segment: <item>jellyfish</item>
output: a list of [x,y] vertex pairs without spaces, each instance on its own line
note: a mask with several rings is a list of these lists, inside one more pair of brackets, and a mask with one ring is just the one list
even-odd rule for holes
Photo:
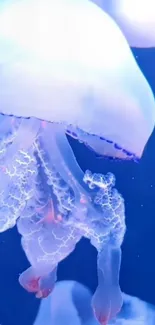
[[[99,325],[92,312],[91,306],[91,302],[92,294],[88,288],[80,283],[75,281],[59,281],[56,285],[51,295],[47,299],[42,300],[34,325],[43,325],[41,324],[50,325],[50,324],[57,325],[67,324],[70,325],[74,324],[77,325]],[[123,293],[123,304],[122,308],[120,312],[115,319],[114,319],[108,323],[114,325],[143,325],[147,324],[150,325],[154,325],[155,317],[155,307],[143,301],[136,297],[131,296]]]
[[80,283],[73,281],[60,281],[62,282],[57,282],[52,294],[47,297],[49,298],[44,299],[41,303],[38,314],[34,323],[34,325],[43,325],[41,324],[49,325],[51,324],[56,325],[60,325],[64,324],[71,325],[73,324],[78,325],[85,325],[83,324],[91,325],[95,325],[99,324],[95,318],[92,311],[91,305],[91,301],[92,295],[89,289]]
[[154,0],[143,1],[139,0],[136,1],[132,0],[91,0],[105,10],[117,23],[123,32],[129,43],[133,47],[147,48],[151,47],[155,47],[155,33],[154,35],[155,26]]
[[143,325],[147,324],[149,325],[153,325],[155,321],[155,306],[144,301],[143,301],[137,297],[128,295],[129,294],[123,293],[123,305],[121,311],[117,316],[116,319],[111,322],[111,324],[116,324],[130,325],[128,324],[134,325],[138,324]]
[[35,294],[37,298],[45,298],[53,291],[57,276],[58,264],[72,252],[81,237],[86,237],[97,250],[98,285],[92,300],[92,308],[98,321],[104,325],[116,315],[122,306],[122,298],[119,282],[119,275],[121,260],[121,246],[126,229],[124,200],[115,188],[115,177],[110,172],[106,175],[94,173],[88,170],[84,173],[79,166],[67,138],[71,137],[83,143],[97,154],[114,159],[138,161],[142,156],[147,142],[154,128],[155,120],[154,99],[151,88],[137,64],[126,40],[116,23],[99,7],[87,0],[12,0],[0,5],[0,164],[0,232],[4,231],[16,225],[21,237],[21,244],[31,266],[20,275],[19,282],[28,291]]

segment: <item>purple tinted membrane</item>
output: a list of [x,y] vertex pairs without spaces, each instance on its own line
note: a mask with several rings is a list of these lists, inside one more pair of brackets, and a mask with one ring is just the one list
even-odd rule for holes
[[[122,147],[118,144],[111,140],[107,139],[106,138],[101,136],[99,138],[97,135],[85,132],[82,130],[78,128],[75,129],[77,129],[77,133],[74,131],[68,129],[67,128],[66,133],[75,139],[80,140],[78,134],[85,134],[89,136],[90,135],[96,137],[98,137],[101,141],[105,141],[105,142],[110,144],[114,146],[114,148],[123,152],[124,154],[125,152],[126,157],[130,157],[131,158],[135,161],[138,162],[139,160],[139,158],[135,156],[135,154],[129,151]],[[122,159],[116,158],[110,157],[112,156],[107,156],[108,159],[113,160],[124,160],[127,158]],[[87,147],[91,148],[85,142],[83,143],[87,145]],[[92,148],[90,149],[94,151]]]

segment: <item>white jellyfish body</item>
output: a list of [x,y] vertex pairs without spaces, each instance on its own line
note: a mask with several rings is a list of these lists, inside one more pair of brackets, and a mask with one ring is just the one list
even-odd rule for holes
[[[75,281],[59,281],[56,285],[52,293],[48,298],[43,300],[41,303],[34,325],[60,325],[64,324],[71,325],[73,324],[78,325],[99,325],[92,312],[91,305],[91,299],[92,295],[87,287]],[[114,325],[154,325],[155,317],[155,307],[137,298],[123,293],[123,304],[122,308],[120,312],[115,319],[109,322],[109,324]]]
[[143,152],[146,143],[153,130],[155,121],[154,97],[147,81],[138,67],[123,35],[113,20],[99,8],[91,2],[73,0],[34,1],[15,1],[11,4],[2,7],[0,14],[0,46],[2,50],[0,56],[1,71],[0,76],[0,112],[25,117],[33,116],[47,121],[64,123],[69,131],[73,133],[81,140],[100,154],[125,159],[140,158]]
[[122,297],[119,282],[119,275],[121,259],[121,246],[125,231],[125,217],[124,200],[115,188],[115,178],[110,172],[105,176],[101,174],[93,174],[87,170],[84,174],[78,165],[67,139],[66,134],[78,139],[102,155],[123,159],[139,159],[155,125],[154,98],[151,89],[132,56],[129,46],[115,22],[97,6],[86,0],[19,0],[7,2],[0,9],[0,167],[0,232],[16,225],[22,237],[22,245],[31,266],[18,277],[21,285],[30,292],[35,293],[38,298],[46,297],[53,290],[56,279],[58,264],[71,253],[82,236],[87,237],[97,250],[98,286],[92,300],[92,307],[99,322],[104,325],[117,314],[122,304]]
[[154,34],[155,26],[155,19],[154,0],[137,0],[136,2],[133,0],[91,0],[105,10],[117,23],[121,29],[130,45],[130,46],[144,48],[155,47],[155,32]]
[[92,295],[88,288],[81,284],[77,282],[73,281],[62,281],[57,283],[52,293],[48,298],[41,302],[41,306],[40,306],[38,314],[34,323],[34,325],[43,325],[41,324],[49,325],[51,324],[56,325],[60,325],[65,324],[70,325],[74,324],[75,325],[95,325],[99,324],[95,319],[92,310],[91,305],[91,301]]

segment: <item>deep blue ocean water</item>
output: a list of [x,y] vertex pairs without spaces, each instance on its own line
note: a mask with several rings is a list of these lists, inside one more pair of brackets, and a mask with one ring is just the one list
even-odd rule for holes
[[[98,158],[89,149],[73,140],[70,140],[78,162],[83,170],[89,169],[93,172],[105,173],[109,171],[113,172],[116,177],[116,187],[123,196],[125,200],[127,230],[122,248],[123,253],[120,280],[121,290],[127,293],[136,296],[155,305],[155,199],[155,131],[146,148],[142,159],[140,163],[111,161]],[[28,267],[28,262],[22,249],[20,243],[20,237],[15,228],[4,233],[0,234],[0,324],[5,325],[32,325],[38,310],[40,302],[32,295],[28,293],[19,285],[18,280],[19,274]],[[87,286],[94,292],[97,284],[96,263],[96,251],[87,240],[82,240],[71,255],[59,265],[58,276],[58,280],[70,279],[79,281]],[[150,84],[155,93],[155,74],[154,70],[155,54],[155,50],[136,50],[133,51],[139,65]]]

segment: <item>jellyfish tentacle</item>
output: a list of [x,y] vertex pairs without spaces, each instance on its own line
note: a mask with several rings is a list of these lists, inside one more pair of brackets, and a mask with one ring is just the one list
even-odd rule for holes
[[[81,239],[81,234],[72,227],[66,227],[62,224],[63,225],[57,223],[47,224],[43,222],[43,224],[38,224],[29,229],[29,233],[26,234],[22,233],[22,245],[27,257],[30,262],[32,266],[20,276],[19,280],[23,287],[29,291],[37,293],[37,297],[44,297],[49,294],[53,287],[55,282],[56,276],[56,267],[60,261],[61,261],[73,251],[77,242]],[[21,234],[21,224],[21,218],[18,222],[18,229]]]
[[[31,271],[35,272],[35,276],[30,276],[30,278],[37,281],[37,296],[44,296],[49,293],[48,276],[52,272],[56,265],[73,251],[77,242],[81,239],[81,231],[77,229],[75,224],[76,216],[78,213],[85,215],[85,210],[79,200],[79,195],[76,197],[74,190],[70,185],[70,182],[66,183],[62,177],[63,173],[62,169],[64,165],[58,162],[59,166],[55,165],[55,156],[53,157],[43,145],[46,141],[42,141],[42,135],[34,142],[35,154],[39,172],[36,176],[34,196],[28,201],[24,210],[17,223],[18,232],[22,235],[22,245],[28,259],[32,267]],[[29,291],[29,280],[23,273],[23,284]],[[56,150],[56,156],[59,149],[52,146],[53,150]],[[42,285],[44,289],[40,290]],[[46,291],[46,285],[47,284],[48,288]]]
[[38,293],[37,294],[37,298],[46,298],[52,291],[56,282],[57,278],[57,266],[53,269],[54,270],[47,275],[42,277],[40,277],[39,282],[39,289],[40,289]]
[[16,132],[15,138],[11,145],[6,152],[6,158],[5,156],[6,163],[9,159],[10,161],[10,156],[13,157],[21,150],[27,150],[32,146],[34,141],[37,136],[40,126],[40,121],[36,120],[38,119],[30,118],[32,119],[20,119],[20,124]]
[[122,305],[122,298],[119,283],[119,277],[121,258],[121,245],[123,240],[126,227],[125,228],[124,205],[124,200],[114,187],[115,185],[115,179],[113,174],[109,173],[105,176],[101,174],[93,174],[87,170],[84,176],[84,181],[95,194],[92,197],[94,204],[94,208],[96,208],[95,215],[92,209],[88,209],[88,214],[90,223],[90,227],[87,220],[87,228],[89,225],[90,228],[85,235],[90,239],[92,245],[97,249],[98,255],[97,260],[98,282],[98,286],[92,300],[92,306],[97,319],[102,325],[106,325],[119,311]]
[[[5,117],[4,123],[8,122],[10,126],[10,131],[6,134],[6,138],[2,138],[0,142],[1,151],[0,162],[0,176],[1,180],[0,187],[0,207],[1,205],[0,214],[1,215],[0,222],[0,231],[3,231],[14,226],[24,207],[27,201],[32,195],[32,187],[33,181],[37,172],[36,161],[34,156],[34,152],[33,143],[36,137],[40,127],[40,122],[35,119],[31,119],[31,121],[22,119],[13,119],[9,117]],[[12,126],[10,125],[12,120]]]
[[[84,191],[83,174],[83,173],[79,166],[73,153],[72,149],[67,140],[65,132],[66,132],[64,125],[58,124],[46,123],[42,136],[40,141],[46,153],[48,153],[49,159],[49,165],[51,160],[52,165],[59,170],[61,176],[66,183],[73,189],[74,193],[78,201],[79,195],[79,190]],[[49,153],[54,152],[53,156]]]
[[19,276],[19,282],[23,288],[27,290],[28,292],[35,293],[37,298],[46,298],[52,291],[54,287],[57,277],[57,266],[53,267],[53,269],[50,273],[44,274],[44,273],[41,269],[39,270],[31,266],[26,270]]
[[120,247],[113,247],[108,243],[98,254],[97,262],[98,280],[98,286],[94,295],[92,299],[92,304],[94,313],[100,324],[104,325],[108,324],[108,321],[115,317],[120,310],[122,306],[122,296],[121,291],[119,285],[119,277],[121,258],[121,251]]
[[[2,141],[6,143],[7,145],[7,140],[9,143],[11,139],[10,140],[11,134],[12,136],[15,131],[15,130],[19,124],[20,121],[12,116],[6,116],[2,114],[0,114],[0,142],[2,146]],[[9,138],[9,141],[8,140]]]

